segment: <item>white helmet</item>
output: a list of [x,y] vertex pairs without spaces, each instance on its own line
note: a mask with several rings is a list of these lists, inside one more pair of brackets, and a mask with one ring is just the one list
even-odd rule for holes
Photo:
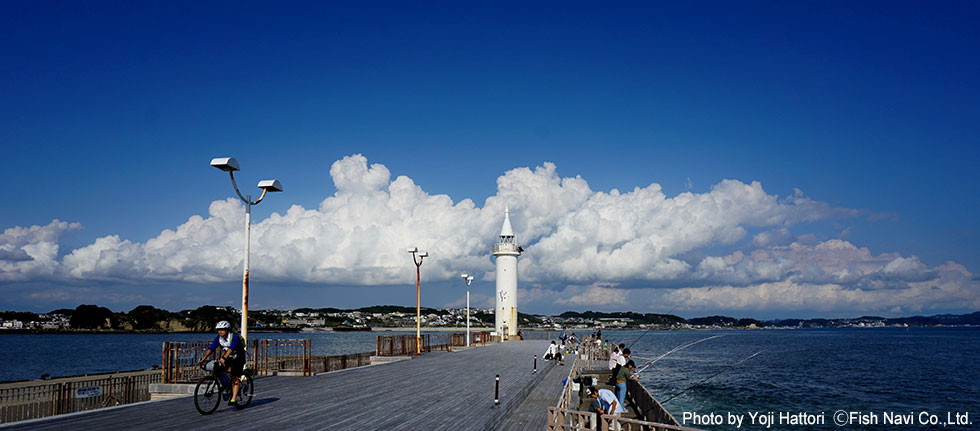
[[228,321],[219,321],[216,326],[216,330],[224,329],[228,329],[232,326],[231,325]]

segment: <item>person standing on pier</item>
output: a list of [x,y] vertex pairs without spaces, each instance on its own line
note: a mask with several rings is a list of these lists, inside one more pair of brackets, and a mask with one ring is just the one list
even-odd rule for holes
[[[616,377],[617,396],[621,405],[625,402],[625,398],[627,390],[626,382],[629,380],[636,380],[637,378],[634,360],[629,360],[626,364],[626,366],[621,367]],[[629,349],[624,350],[624,356],[629,357]]]
[[618,364],[618,359],[620,355],[618,347],[613,347],[613,349],[609,356],[608,365],[608,370],[614,370]]
[[227,321],[221,321],[216,325],[217,335],[200,362],[203,363],[209,355],[220,347],[222,349],[217,362],[221,366],[227,368],[232,377],[232,394],[229,404],[235,405],[240,386],[240,376],[242,375],[246,357],[244,342],[239,334],[230,333],[231,324]]

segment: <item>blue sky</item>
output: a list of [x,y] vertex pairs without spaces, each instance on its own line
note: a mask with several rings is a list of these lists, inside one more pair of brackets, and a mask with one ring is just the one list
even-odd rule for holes
[[[82,227],[58,229],[56,261],[48,270],[0,267],[0,308],[46,309],[89,301],[124,310],[143,299],[176,309],[235,295],[233,264],[215,266],[217,282],[122,268],[74,274],[62,258],[111,234],[140,245],[200,214],[207,219],[212,202],[230,196],[227,180],[206,164],[211,157],[233,155],[242,163],[242,183],[275,176],[287,189],[253,209],[256,223],[296,205],[313,211],[338,191],[330,168],[357,153],[390,172],[390,180],[407,175],[427,196],[447,195],[454,205],[467,198],[488,212],[473,219],[491,220],[489,197],[501,196],[497,181],[517,168],[556,165],[556,178],[582,177],[592,192],[629,191],[658,183],[667,199],[689,192],[706,197],[722,180],[758,181],[766,194],[785,199],[800,190],[807,199],[856,213],[826,212],[810,221],[744,222],[742,237],[712,237],[643,264],[681,260],[695,268],[708,256],[749,255],[762,244],[754,235],[784,228],[793,239],[764,247],[811,246],[837,239],[867,250],[882,270],[895,257],[914,259],[924,275],[908,275],[903,289],[923,289],[952,260],[968,273],[955,296],[931,302],[922,290],[914,300],[877,309],[869,301],[795,307],[780,301],[749,306],[731,298],[714,301],[692,294],[678,310],[691,316],[711,312],[756,316],[975,311],[980,264],[977,180],[980,133],[980,60],[973,52],[980,41],[980,7],[970,2],[833,2],[822,4],[771,2],[598,5],[580,2],[404,5],[393,3],[267,5],[258,3],[89,3],[8,2],[0,6],[0,36],[5,42],[0,60],[0,137],[4,150],[0,174],[11,188],[0,212],[0,229],[48,225],[56,218]],[[809,266],[804,257],[792,255],[795,268],[747,280],[640,273],[619,277],[535,269],[544,262],[529,260],[526,311],[543,313],[592,308],[667,311],[668,289],[766,289],[765,284],[790,280]],[[409,304],[412,298],[394,277],[374,283],[336,282],[284,272],[276,277],[277,295],[256,293],[257,306],[298,306],[311,297],[325,306],[358,306],[384,302]],[[516,202],[515,227],[532,246],[562,232],[561,214],[541,215],[544,229],[521,228],[521,204]],[[447,305],[460,297],[455,280],[434,275],[431,307]],[[447,257],[446,274],[479,255],[468,249]],[[13,263],[25,243],[3,238]],[[833,291],[840,295],[899,287],[847,287]],[[418,240],[450,241],[435,232],[452,227],[449,221]],[[355,241],[339,254],[373,254]],[[622,300],[589,303],[589,292]],[[641,239],[636,232],[612,243]],[[413,238],[410,224],[397,234]],[[492,278],[476,281],[491,291]],[[493,269],[486,256],[480,270]]]

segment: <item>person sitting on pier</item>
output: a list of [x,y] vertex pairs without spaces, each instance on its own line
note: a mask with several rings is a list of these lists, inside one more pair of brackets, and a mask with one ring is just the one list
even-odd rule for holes
[[222,349],[217,362],[220,366],[227,368],[232,377],[233,384],[232,391],[232,395],[228,405],[234,405],[240,388],[240,382],[239,377],[242,375],[245,362],[245,347],[240,335],[230,333],[231,324],[227,321],[221,321],[216,325],[217,335],[200,362],[203,363],[209,356],[214,351],[220,347]]
[[562,353],[555,341],[552,341],[544,357],[545,359],[549,359],[554,360],[560,363],[560,365],[563,365],[562,357]]
[[[629,360],[626,364],[626,366],[621,367],[616,377],[617,397],[621,404],[625,403],[625,398],[627,390],[626,382],[629,380],[637,380],[635,365],[634,360]],[[629,348],[624,351],[625,356],[629,357]]]

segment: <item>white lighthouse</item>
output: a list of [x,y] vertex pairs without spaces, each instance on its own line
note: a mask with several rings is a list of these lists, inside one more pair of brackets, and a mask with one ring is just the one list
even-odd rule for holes
[[496,293],[495,326],[496,333],[506,339],[516,339],[518,328],[517,293],[517,269],[518,257],[523,250],[515,241],[513,230],[509,218],[509,209],[505,209],[505,216],[500,236],[500,242],[493,246],[493,254],[496,258]]

